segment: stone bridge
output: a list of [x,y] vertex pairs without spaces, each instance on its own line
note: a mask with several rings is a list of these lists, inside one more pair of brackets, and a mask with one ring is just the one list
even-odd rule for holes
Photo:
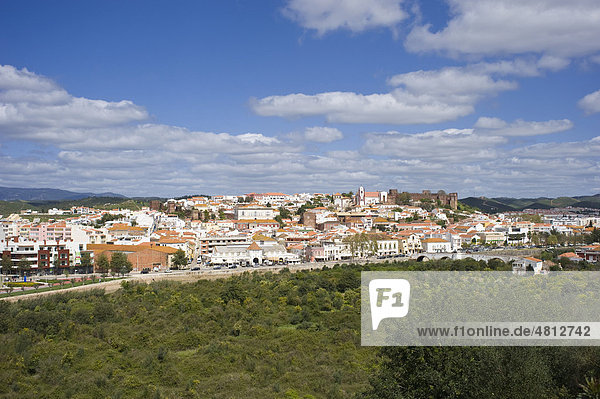
[[424,261],[434,260],[441,259],[448,259],[457,260],[471,258],[478,261],[481,260],[488,261],[492,259],[499,259],[507,263],[513,261],[523,258],[522,257],[513,255],[488,255],[472,253],[467,253],[459,252],[457,253],[420,253],[412,255],[410,258],[419,262]]

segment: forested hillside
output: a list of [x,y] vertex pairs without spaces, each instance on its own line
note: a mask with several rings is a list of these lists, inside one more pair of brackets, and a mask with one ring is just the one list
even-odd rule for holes
[[394,398],[448,397],[463,398],[573,397],[582,392],[585,379],[600,375],[600,351],[595,348],[378,348],[360,346],[360,270],[481,270],[485,269],[508,270],[509,266],[498,260],[488,264],[467,259],[462,261],[408,262],[362,266],[348,265],[328,269],[293,273],[286,271],[276,274],[247,273],[226,279],[188,283],[155,282],[149,285],[126,283],[117,293],[106,295],[101,291],[62,294],[15,303],[0,302],[0,396],[10,398],[129,398],[338,398],[349,397]]

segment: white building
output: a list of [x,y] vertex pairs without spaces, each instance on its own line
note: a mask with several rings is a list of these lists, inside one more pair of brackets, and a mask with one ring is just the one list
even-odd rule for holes
[[421,252],[422,248],[421,239],[419,235],[412,233],[407,234],[403,234],[398,237],[399,248],[399,252],[406,255],[410,255]]
[[389,239],[385,240],[377,240],[377,256],[393,256],[399,254],[399,245],[398,240],[394,239]]
[[285,247],[277,243],[261,246],[254,242],[248,246],[234,245],[215,247],[214,252],[207,257],[212,264],[229,264],[227,265],[237,264],[246,265],[261,264],[269,262],[276,263],[299,263],[300,259],[299,255],[295,253],[290,253],[286,251]]
[[289,201],[290,197],[289,195],[282,193],[262,193],[258,194],[253,194],[254,200],[263,205],[270,204],[273,206],[280,206],[284,204]]
[[528,271],[532,271],[536,274],[544,273],[543,266],[543,261],[539,259],[532,257],[526,257],[513,261],[513,273],[521,275],[526,273]]
[[445,253],[447,252],[451,252],[451,244],[449,241],[439,238],[430,238],[421,240],[423,251],[427,253],[432,253],[441,252]]
[[253,219],[262,220],[268,220],[273,219],[276,215],[275,210],[271,208],[254,205],[248,205],[244,206],[237,206],[235,209],[235,218],[238,220],[255,220]]
[[345,210],[351,206],[352,202],[351,198],[341,196],[338,196],[334,197],[334,204],[335,208],[341,211]]
[[347,245],[343,243],[327,242],[323,242],[323,246],[324,258],[326,260],[334,260],[351,259],[352,255]]

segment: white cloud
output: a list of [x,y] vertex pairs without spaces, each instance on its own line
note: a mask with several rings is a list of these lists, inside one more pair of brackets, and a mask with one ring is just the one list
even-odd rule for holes
[[566,68],[570,64],[570,60],[566,58],[553,56],[545,54],[547,55],[542,56],[538,62],[538,64],[541,68],[548,69],[552,71],[557,71]]
[[538,58],[534,57],[521,57],[509,60],[502,60],[494,62],[482,62],[465,65],[464,69],[473,73],[478,73],[486,75],[511,75],[525,77],[532,77],[541,76],[545,70],[557,71],[567,67],[570,63],[569,59],[547,55],[544,55]]
[[[577,159],[588,158],[594,160],[597,168],[600,166],[600,160],[597,158],[600,153],[600,136],[598,136],[586,141],[557,143],[558,142],[540,143],[520,148],[514,149],[511,153],[518,157],[530,159],[560,159],[579,158]],[[600,169],[596,169],[597,173]]]
[[526,76],[526,77],[537,76],[541,74],[539,62],[529,59],[518,58],[513,60],[503,60],[495,62],[482,62],[469,65],[465,68],[473,72],[474,72],[486,75],[491,74],[505,75]]
[[40,76],[27,70],[26,68],[18,69],[10,65],[0,65],[0,88],[3,90],[26,90],[29,92],[42,92],[59,91],[64,92],[64,90],[60,89],[56,84],[46,77]]
[[473,104],[482,96],[496,93],[507,90],[512,90],[517,88],[517,83],[503,80],[495,80],[490,76],[484,73],[472,72],[465,68],[455,67],[447,67],[439,70],[422,71],[422,70],[396,75],[389,79],[388,83],[393,86],[404,86],[408,92],[423,95],[429,95],[448,103],[460,103]]
[[587,95],[581,99],[578,103],[579,107],[583,109],[587,114],[591,114],[595,113],[600,112],[600,89],[594,92]]
[[406,134],[397,132],[377,133],[371,133],[367,134],[365,143],[362,149],[366,154],[380,155],[403,159],[437,160],[447,162],[466,162],[489,159],[495,157],[497,145],[505,143],[506,139],[496,136],[480,136],[474,133],[472,129],[446,129],[414,134]]
[[480,117],[475,124],[476,132],[482,134],[491,134],[497,136],[530,136],[541,135],[565,131],[573,128],[573,124],[569,119],[542,121],[544,122],[517,120],[510,124],[498,118]]
[[358,151],[350,150],[332,150],[334,151],[329,151],[327,152],[327,156],[334,159],[343,160],[355,160],[360,158],[360,154]]
[[125,100],[116,102],[112,102],[101,100],[93,100],[71,96],[49,79],[37,75],[25,69],[20,70],[8,65],[4,66],[0,65],[0,134],[16,136],[23,134],[30,137],[41,134],[56,134],[52,130],[58,131],[70,128],[85,128],[118,125],[147,119],[148,115],[145,109]]
[[345,123],[417,124],[426,123],[438,123],[452,120],[474,113],[475,105],[485,98],[494,96],[504,91],[518,89],[518,83],[513,80],[501,79],[500,76],[516,76],[525,77],[540,76],[547,70],[556,70],[568,66],[569,60],[551,56],[544,56],[540,58],[530,57],[492,62],[481,62],[459,67],[446,67],[436,70],[422,70],[394,75],[388,79],[387,83],[395,88],[388,93],[363,94],[351,92],[325,92],[312,95],[300,93],[268,96],[260,99],[252,98],[249,103],[252,110],[259,115],[292,118],[323,115],[328,122]]
[[339,29],[345,29],[355,32],[360,32],[368,29],[380,27],[393,28],[408,16],[401,8],[402,0],[289,0],[283,11],[284,15],[296,22],[304,28],[316,30],[319,35]]
[[[377,144],[372,153],[351,151],[333,151],[321,156],[297,153],[214,154],[185,154],[169,151],[159,146],[147,150],[76,151],[64,150],[55,160],[44,160],[33,156],[15,157],[0,156],[0,184],[10,186],[22,186],[25,180],[29,186],[52,186],[82,191],[113,191],[131,195],[169,195],[197,192],[238,194],[253,191],[281,191],[289,193],[307,191],[355,190],[359,184],[375,189],[399,188],[403,190],[418,191],[425,188],[458,191],[460,196],[475,195],[548,195],[580,194],[600,189],[598,152],[599,138],[587,141],[567,143],[546,143],[509,150],[502,150],[502,138],[491,139],[484,137],[484,144],[478,145],[482,138],[466,130],[451,130],[446,132],[428,132],[411,139],[397,133],[383,138],[367,137],[369,145]],[[482,182],[479,186],[472,181]]]
[[[463,54],[488,55],[538,53],[561,58],[596,54],[600,49],[600,6],[597,0],[575,0],[571,1],[555,0],[524,1],[520,0],[449,0],[451,11],[451,18],[445,28],[437,32],[432,32],[429,25],[415,27],[408,36],[405,43],[408,50],[417,52],[434,50],[447,52],[452,55]],[[544,64],[556,67],[562,65],[556,60],[545,59]]]
[[477,121],[474,126],[475,128],[486,129],[498,129],[505,128],[508,124],[504,121],[499,118],[491,117],[480,117]]
[[305,129],[304,134],[305,139],[311,141],[322,143],[328,143],[339,140],[343,139],[343,133],[339,130],[335,128],[325,127],[309,127]]
[[250,105],[254,112],[261,116],[300,117],[319,115],[325,115],[328,122],[347,123],[375,123],[400,124],[436,123],[455,119],[473,113],[473,106],[469,104],[449,104],[427,95],[418,96],[401,90],[390,93],[365,95],[349,92],[327,92],[314,95],[298,94],[292,94],[281,96],[271,96],[260,99],[252,99]]
[[251,99],[250,105],[254,112],[261,116],[300,117],[324,115],[329,122],[348,123],[374,123],[399,124],[437,123],[456,119],[474,112],[474,105],[484,97],[494,95],[502,91],[517,89],[517,82],[495,79],[481,70],[487,67],[482,64],[472,70],[468,68],[450,67],[438,70],[410,72],[393,76],[387,81],[391,86],[398,86],[389,93],[364,95],[351,92],[328,92],[311,95],[298,93],[280,96],[270,96],[260,99]]

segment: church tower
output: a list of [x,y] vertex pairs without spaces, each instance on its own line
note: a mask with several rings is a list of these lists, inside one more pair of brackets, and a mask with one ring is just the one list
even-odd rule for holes
[[356,195],[356,205],[359,206],[364,206],[366,205],[365,192],[364,187],[362,186],[360,186]]

